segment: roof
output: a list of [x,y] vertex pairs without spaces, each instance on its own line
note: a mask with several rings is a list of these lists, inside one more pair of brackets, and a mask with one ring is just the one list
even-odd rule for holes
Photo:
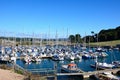
[[77,65],[73,63],[69,63],[71,64],[68,64],[68,66],[75,66]]

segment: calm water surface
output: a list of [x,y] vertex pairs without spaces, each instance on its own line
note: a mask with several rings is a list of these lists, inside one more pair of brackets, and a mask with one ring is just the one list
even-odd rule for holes
[[[68,64],[72,62],[70,61],[66,61],[68,60],[62,61],[53,61],[50,59],[43,59],[41,62],[37,63],[26,64],[21,60],[17,60],[17,62],[16,63],[22,67],[26,69],[35,69],[46,68],[50,68],[54,69],[54,65],[56,62],[57,66],[57,72],[61,72],[61,65],[66,64]],[[78,67],[84,71],[88,72],[89,71],[94,71],[95,69],[90,67],[90,64],[94,64],[95,63],[95,59],[85,59],[87,60],[83,59],[81,60],[71,61],[75,63],[76,63]],[[107,53],[109,56],[105,58],[99,59],[97,60],[100,62],[105,62],[110,63],[115,60],[116,60],[120,61],[120,51],[116,50],[112,50],[114,51],[107,51]],[[67,76],[64,76],[65,78],[69,80],[68,78],[71,78]],[[58,80],[62,80],[60,79],[64,77],[58,77]],[[74,80],[73,78],[72,80]]]

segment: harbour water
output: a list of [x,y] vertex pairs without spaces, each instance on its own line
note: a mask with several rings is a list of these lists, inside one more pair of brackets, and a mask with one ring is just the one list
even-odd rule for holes
[[[26,69],[34,69],[38,68],[36,69],[41,68],[54,68],[54,63],[58,64],[57,65],[57,69],[59,73],[61,65],[66,64],[68,64],[72,62],[72,63],[76,63],[78,67],[84,71],[92,71],[96,70],[92,68],[91,69],[90,64],[94,64],[95,63],[95,59],[86,59],[71,61],[66,60],[62,61],[54,61],[50,59],[42,59],[42,61],[37,63],[31,63],[27,64],[25,63],[21,60],[17,60],[16,63],[22,67]],[[120,51],[119,50],[115,50],[111,51],[108,50],[106,51],[109,56],[104,58],[99,58],[98,61],[100,62],[104,62],[111,63],[113,61],[120,61]]]
[[[54,61],[51,59],[42,59],[42,61],[41,62],[33,63],[34,62],[27,64],[21,60],[17,60],[16,63],[17,64],[24,68],[25,69],[36,69],[49,68],[54,69],[54,66],[56,63],[57,67],[57,73],[60,73],[61,71],[61,65],[66,64],[68,64],[72,62],[73,63],[77,64],[78,68],[79,68],[84,71],[86,72],[95,71],[96,69],[91,67],[90,64],[95,64],[95,59],[86,59],[71,61],[66,60],[62,61]],[[100,58],[99,57],[98,62],[100,62],[112,63],[112,61],[120,61],[120,51],[118,50],[106,50],[106,51],[108,55],[109,56],[104,58]],[[63,77],[58,77],[58,79],[56,80],[66,79],[67,80],[78,80],[76,79],[75,78],[74,76],[73,79],[71,78],[73,77],[65,76],[61,76]]]

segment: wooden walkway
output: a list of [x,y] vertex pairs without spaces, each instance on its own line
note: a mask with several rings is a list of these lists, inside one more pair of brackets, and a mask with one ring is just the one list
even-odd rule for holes
[[102,73],[106,72],[110,72],[111,74],[111,72],[115,73],[120,70],[120,68],[116,68],[118,69],[109,69],[96,71],[90,72],[77,73],[57,73],[57,76],[64,76],[77,75],[83,75],[85,79],[86,78],[90,76],[90,75]]

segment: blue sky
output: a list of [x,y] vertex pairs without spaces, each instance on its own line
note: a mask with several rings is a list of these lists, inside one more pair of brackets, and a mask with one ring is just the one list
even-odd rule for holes
[[55,37],[56,32],[57,30],[58,36],[59,37],[66,37],[67,35],[67,28],[68,30],[68,35],[72,34],[76,34],[79,33],[82,37],[86,35],[91,35],[91,31],[93,31],[96,33],[103,29],[115,28],[118,26],[120,26],[120,0],[0,0],[0,34],[3,35],[3,34],[8,36],[12,35],[17,36],[21,35],[22,33],[27,34],[33,35],[34,34],[38,34],[36,35],[42,34],[45,36],[50,33],[50,37]]

